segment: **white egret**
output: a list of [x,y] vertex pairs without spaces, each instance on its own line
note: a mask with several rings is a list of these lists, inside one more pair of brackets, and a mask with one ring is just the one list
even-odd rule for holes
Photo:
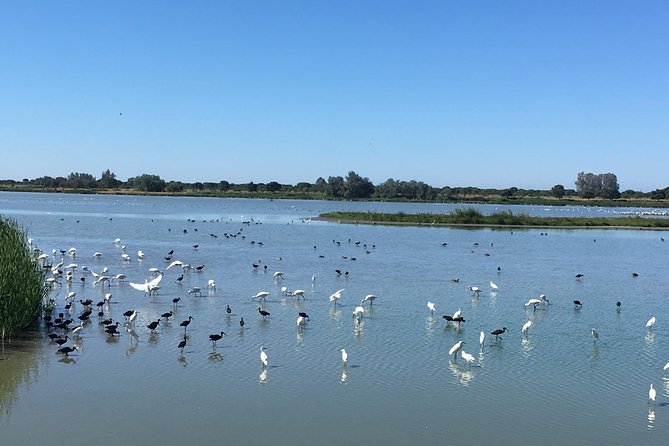
[[599,339],[599,335],[597,331],[593,328],[591,330],[591,334],[593,338],[593,342],[595,342]]
[[482,347],[485,339],[485,334],[482,330],[480,333],[479,342],[480,340],[480,344]]
[[436,310],[435,305],[433,302],[429,302],[428,300],[427,305],[428,309],[430,310],[431,314]]
[[342,348],[341,351],[341,358],[344,365],[347,365],[348,359],[348,355],[345,349]]
[[264,369],[268,367],[268,356],[265,352],[266,348],[267,347],[263,346],[260,349],[260,360],[263,365]]
[[144,259],[145,255],[143,251],[142,250],[138,250],[137,253],[137,257],[140,259]]
[[306,319],[302,316],[301,315],[297,317],[296,324],[299,329],[304,324]]
[[457,310],[456,310],[452,316],[453,320],[454,319],[458,318],[462,316],[462,312],[460,308]]
[[457,352],[462,348],[462,343],[463,345],[464,341],[458,341],[457,343],[453,345],[449,351],[449,356],[452,355],[454,355],[454,360],[457,356]]
[[251,297],[252,300],[257,298],[257,299],[261,300],[266,301],[266,297],[269,296],[270,293],[266,291],[262,291],[260,292],[259,292],[255,295]]
[[214,279],[209,279],[208,281],[207,288],[215,291],[216,289],[216,283]]
[[334,302],[336,306],[337,301],[341,298],[341,294],[344,290],[345,289],[341,289],[337,291],[330,296],[329,299],[330,302]]
[[527,321],[522,327],[521,332],[525,334],[527,334],[529,329],[532,325],[532,321]]
[[110,302],[112,297],[112,294],[110,293],[106,293],[104,296],[104,301],[106,302]]
[[648,320],[645,327],[649,329],[653,327],[656,321],[656,317],[654,316]]
[[461,352],[461,356],[470,366],[471,368],[471,365],[474,361],[475,360],[474,356],[462,350]]
[[172,262],[166,267],[166,270],[168,270],[172,267],[179,266],[183,267],[183,262],[178,260],[176,260]]
[[650,384],[650,388],[648,392],[648,396],[650,401],[655,402],[656,400],[656,389],[654,389],[653,384]]
[[139,291],[143,291],[150,295],[157,292],[159,288],[159,284],[163,277],[163,274],[161,274],[156,277],[150,281],[146,279],[144,284],[135,283],[131,282],[129,283],[131,287]]
[[491,281],[490,282],[490,286],[493,292],[495,292],[499,290],[499,289],[498,285]]

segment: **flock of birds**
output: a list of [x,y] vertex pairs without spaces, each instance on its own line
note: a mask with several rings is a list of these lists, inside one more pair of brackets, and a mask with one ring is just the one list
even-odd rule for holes
[[[75,341],[97,316],[98,324],[107,336],[118,337],[124,332],[129,336],[131,344],[140,340],[137,330],[144,331],[137,326],[138,310],[130,309],[124,312],[122,321],[110,318],[113,301],[111,285],[122,286],[126,281],[131,288],[148,296],[158,295],[167,272],[174,268],[179,273],[174,282],[180,284],[190,272],[200,273],[206,270],[204,263],[194,266],[174,258],[174,249],[167,252],[163,259],[167,265],[164,269],[154,268],[148,270],[154,276],[138,282],[128,281],[125,273],[111,274],[107,266],[97,272],[85,266],[80,268],[76,262],[77,249],[55,250],[49,255],[32,246],[29,242],[35,254],[35,258],[48,272],[47,284],[53,291],[43,317],[50,341],[58,346],[57,352],[67,358],[78,349]],[[69,291],[61,303],[57,298],[63,283],[70,289],[77,280],[83,285],[91,281],[93,287],[100,287],[103,298],[98,301],[77,299],[77,291]],[[159,327],[168,325],[183,297],[176,297],[171,300],[175,308],[145,325],[149,333],[154,333]],[[454,361],[459,357],[471,367],[476,361],[475,356],[463,349],[467,341],[459,340],[447,351]],[[366,315],[365,305],[371,306],[379,297],[368,293],[352,311],[352,316],[358,323]],[[188,329],[194,318],[190,316],[179,323],[183,330],[175,347],[182,353],[191,340]],[[261,320],[270,317],[270,312],[261,305],[272,293],[262,290],[250,296],[250,301],[258,303],[257,311]],[[534,312],[548,309],[551,301],[544,295],[527,300],[524,306],[526,311]],[[503,335],[510,331],[504,326],[488,332],[480,331],[478,343],[481,349],[488,335],[493,337],[493,343],[500,343]],[[216,285],[215,279],[208,279],[204,287],[193,286],[186,291],[187,295],[195,297],[203,295],[203,291],[215,293]],[[463,312],[459,309],[451,315],[441,315],[446,324],[454,324],[459,327],[466,322]],[[281,295],[304,300],[307,293],[304,289],[290,290],[282,285]],[[122,262],[132,262],[131,257],[119,238],[112,242],[121,252],[120,257]],[[214,352],[218,344],[226,335],[225,331],[218,330],[208,335]],[[261,345],[259,355],[261,366],[266,371],[270,362],[266,345]],[[302,311],[297,314],[296,324],[298,331],[310,321],[308,314]],[[335,307],[342,298],[345,288],[332,292],[328,299]],[[534,323],[529,319],[520,329],[523,336],[528,336]],[[272,274],[272,279],[279,284],[285,279],[285,272],[277,271]],[[343,347],[340,351],[343,368],[348,366],[349,354]],[[655,402],[658,394],[651,383],[648,395],[649,401]],[[476,286],[469,286],[468,289],[476,299],[483,290]],[[489,284],[491,293],[497,293],[501,291],[499,286],[491,280]],[[427,302],[427,307],[431,315],[437,311],[435,302]],[[647,330],[652,330],[657,318],[651,317],[646,324]],[[593,342],[598,342],[599,334],[594,327],[590,330]],[[267,270],[267,264],[260,268],[262,261],[251,264],[253,269]],[[136,254],[137,260],[144,260],[146,256],[140,249]],[[580,300],[573,300],[574,308],[579,310],[583,305]],[[336,269],[335,274],[348,277],[349,272]],[[98,261],[104,256],[101,252],[95,252],[92,257]],[[234,234],[225,234],[226,238],[241,236],[241,230]],[[245,321],[242,316],[239,320],[240,329],[244,329]],[[367,254],[375,246],[363,245]],[[225,308],[228,315],[233,314],[229,303]],[[81,304],[81,311],[76,315],[77,304]],[[618,300],[615,310],[620,311],[621,304]],[[662,369],[669,372],[669,361]],[[584,276],[578,273],[575,280],[581,280]],[[192,249],[197,250],[200,244],[193,244]],[[460,279],[454,278],[450,281],[457,284]],[[76,271],[82,271],[78,279]],[[67,256],[72,261],[66,262]],[[333,240],[336,245],[341,243]]]

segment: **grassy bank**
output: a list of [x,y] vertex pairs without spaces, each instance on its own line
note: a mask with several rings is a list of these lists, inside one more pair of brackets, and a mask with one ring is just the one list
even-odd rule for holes
[[10,337],[17,330],[27,325],[38,315],[46,292],[43,272],[32,259],[25,234],[15,221],[0,217],[0,338]]
[[669,219],[629,217],[618,217],[614,218],[600,217],[594,218],[586,217],[578,218],[556,217],[535,217],[524,214],[514,214],[510,211],[499,212],[489,215],[484,215],[472,208],[457,209],[449,214],[420,214],[357,212],[336,212],[320,214],[319,218],[350,223],[424,225],[463,226],[476,225],[480,226],[535,227],[586,228],[591,227],[669,229]]

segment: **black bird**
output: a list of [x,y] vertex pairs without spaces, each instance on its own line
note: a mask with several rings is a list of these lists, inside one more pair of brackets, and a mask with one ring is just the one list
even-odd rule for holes
[[64,345],[67,341],[69,339],[67,335],[63,338],[54,339],[54,342],[58,344],[60,346]]
[[452,318],[453,322],[456,322],[458,325],[459,328],[461,322],[466,322],[464,318],[460,316]]
[[116,322],[115,325],[109,325],[105,328],[105,332],[112,336],[113,336],[116,334],[121,334],[118,332],[118,328],[119,324],[120,323]]
[[175,283],[181,283],[181,281],[182,281],[184,277],[183,274],[181,275],[177,278]]
[[52,333],[48,334],[48,336],[52,341],[56,341],[55,340],[60,338],[60,335],[59,335],[55,333]]
[[211,334],[209,337],[209,338],[212,342],[213,347],[215,348],[218,340],[222,339],[225,334],[222,330],[220,333],[221,334]]
[[266,311],[259,307],[258,310],[259,314],[263,317],[264,320],[268,315],[269,317],[270,313]]
[[160,322],[160,319],[154,321],[147,325],[147,329],[148,328],[152,331],[150,332],[155,332],[155,330],[158,326]]
[[161,317],[166,319],[167,320],[173,315],[173,311],[168,311],[170,312],[164,313],[162,314]]
[[65,354],[65,356],[68,356],[69,354],[70,353],[77,350],[77,348],[75,347],[69,347],[69,346],[67,347],[59,348],[57,352],[61,354]]
[[632,277],[636,277],[635,278],[639,276],[638,273],[634,272],[632,273]]
[[186,332],[186,330],[189,324],[190,324],[192,319],[193,319],[192,316],[188,316],[190,317],[186,320],[180,323],[180,326],[184,327],[184,332]]
[[575,278],[578,279],[582,278],[584,275],[580,273],[579,273],[577,274],[576,274]]
[[338,269],[335,270],[335,271],[337,275],[341,275],[341,271]]
[[619,301],[616,302],[617,311],[619,312],[621,307],[621,302]]
[[495,336],[497,339],[501,339],[500,335],[505,332],[508,331],[506,327],[501,328],[503,329],[498,329],[491,332],[491,334]]
[[183,339],[178,345],[178,348],[181,349],[181,353],[183,354],[183,350],[185,347],[187,343],[187,338],[185,335]]
[[168,254],[169,256],[170,254],[170,256],[174,254],[174,250],[173,249],[169,251]]
[[202,271],[204,269],[205,265],[203,264],[201,265],[199,265],[194,268],[198,271]]
[[175,308],[180,300],[181,300],[180,297],[176,297],[178,298],[175,298],[172,300],[173,304],[174,302]]
[[196,249],[200,246],[197,244],[196,244],[192,246],[194,247],[192,248]]
[[90,314],[91,316],[92,312],[91,310],[87,310],[77,317],[77,318],[82,321],[86,321],[90,319]]
[[241,328],[243,328],[245,323],[243,317],[241,318],[239,323]]
[[125,319],[128,319],[136,312],[133,310],[128,310],[122,314],[127,318]]
[[310,319],[307,313],[303,312],[299,312],[298,315],[306,319],[307,319],[311,320]]
[[447,322],[448,323],[452,322],[453,321],[453,317],[449,315],[442,315],[442,316]]
[[232,311],[229,305],[226,305],[226,310],[227,314],[231,314]]
[[110,318],[109,319],[103,320],[99,323],[106,326],[113,324],[113,320],[114,319]]
[[574,303],[576,307],[581,308],[582,306],[582,304],[580,300],[574,300],[573,303]]

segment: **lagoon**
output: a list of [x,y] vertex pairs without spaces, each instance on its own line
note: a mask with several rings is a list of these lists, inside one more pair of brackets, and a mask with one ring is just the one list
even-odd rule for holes
[[[55,287],[52,295],[61,310],[68,291],[78,292],[73,317],[81,313],[80,299],[99,301],[109,291],[114,296],[104,315],[123,322],[123,311],[137,309],[137,343],[123,330],[120,337],[107,337],[95,317],[74,341],[80,351],[67,359],[58,354],[41,320],[13,341],[5,341],[0,358],[0,422],[3,444],[90,444],[100,442],[182,444],[186,442],[244,444],[364,444],[376,442],[392,445],[436,443],[513,445],[524,442],[548,445],[599,444],[665,444],[669,439],[669,375],[661,370],[669,359],[669,311],[666,298],[669,248],[662,231],[523,229],[508,230],[350,225],[308,219],[328,210],[447,213],[462,205],[45,194],[0,193],[0,213],[18,220],[44,252],[76,247],[78,268],[71,286]],[[129,281],[144,283],[152,266],[165,270],[170,249],[178,260],[205,267],[201,273],[190,271],[178,285],[179,268],[166,270],[158,296],[145,296],[125,283],[93,288],[90,275],[82,286],[80,267],[126,274]],[[547,216],[596,216],[648,210],[561,207],[511,207],[514,213]],[[460,339],[477,360],[471,367],[462,358],[449,358],[448,351]],[[367,293],[380,296],[359,322],[351,314]],[[544,293],[552,304],[535,312],[524,308],[524,303]],[[146,325],[171,309],[176,314],[152,335]],[[177,347],[184,331],[178,324],[193,315],[187,346],[182,353]],[[459,329],[440,317],[461,309],[466,320]],[[196,286],[205,288],[208,279],[215,279],[217,288],[198,297],[186,292]],[[281,294],[281,288],[306,290],[304,301]],[[258,357],[261,345],[268,346],[269,368],[263,369]],[[299,330],[295,323],[298,311],[307,311],[311,320]],[[658,390],[658,401],[650,406],[646,397],[651,382]],[[223,330],[226,334],[214,350],[208,336]],[[498,342],[488,333],[504,326],[510,330]],[[254,293],[270,291],[266,304],[250,300]],[[480,212],[491,213],[509,206],[478,205]],[[336,307],[327,298],[338,289],[345,289]],[[349,351],[349,366],[341,365],[340,348]],[[534,323],[525,337],[519,330],[530,319]],[[266,321],[257,312],[259,306],[272,313]],[[644,325],[652,315],[658,320],[650,331]],[[481,330],[489,335],[481,349],[478,341]],[[121,260],[121,245],[131,257],[130,263]],[[425,303],[433,301],[438,311],[431,315]],[[484,290],[476,297],[467,287],[477,286]],[[594,343],[590,329],[596,328],[601,338]],[[272,278],[275,271],[284,272],[283,281]],[[580,310],[572,304],[575,298],[584,303]],[[182,297],[178,307],[171,304],[174,297]],[[490,280],[500,287],[491,293]]]

